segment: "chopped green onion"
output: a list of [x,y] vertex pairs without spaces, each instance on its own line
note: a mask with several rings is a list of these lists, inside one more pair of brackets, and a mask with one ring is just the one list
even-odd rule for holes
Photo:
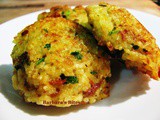
[[66,83],[69,83],[73,84],[78,83],[78,78],[74,76],[66,76]]
[[69,83],[73,84],[78,83],[78,78],[75,76],[66,76],[62,73],[60,76],[60,77],[62,80],[66,80],[65,84],[69,84]]
[[47,48],[49,50],[51,48],[51,44],[45,44],[44,48]]
[[89,72],[93,75],[98,74],[96,73],[98,72],[94,71]]
[[78,53],[80,52],[74,51],[76,52],[71,52],[71,56],[72,54],[76,59],[81,60],[83,58],[82,54]]
[[70,15],[71,12],[69,10],[67,11],[63,11],[62,14],[63,17],[66,18]]
[[39,59],[36,63],[36,65],[38,65],[42,62],[44,62],[45,58],[43,58]]
[[113,30],[109,32],[108,35],[111,36],[112,34],[116,34],[120,32],[119,30]]
[[46,29],[42,29],[47,33],[48,33],[48,30]]

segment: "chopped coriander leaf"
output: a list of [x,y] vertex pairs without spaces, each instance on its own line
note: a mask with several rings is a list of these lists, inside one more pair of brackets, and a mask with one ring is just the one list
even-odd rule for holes
[[78,78],[74,76],[66,76],[66,84],[70,83],[73,84],[78,83]]
[[113,35],[111,34],[116,34],[120,32],[120,30],[116,30],[116,27],[114,27],[113,30],[108,33],[109,36]]
[[67,16],[71,15],[70,14],[70,11],[66,11],[65,14]]
[[68,9],[68,11],[63,11],[62,13],[62,17],[67,18],[70,14],[71,13]]
[[39,59],[36,63],[36,65],[38,65],[42,62],[44,62],[45,58],[43,58]]
[[48,30],[46,29],[42,29],[47,33],[48,33]]
[[81,60],[83,58],[82,54],[78,53],[80,52],[74,51],[76,52],[71,52],[71,56],[72,54],[76,59]]
[[107,34],[110,36],[113,34],[116,34],[120,32],[119,30],[114,30],[114,29]]
[[64,11],[62,11],[62,15],[64,18]]
[[45,44],[44,48],[47,48],[49,50],[51,48],[51,44]]
[[96,73],[98,72],[94,71],[89,72],[93,75],[98,74]]
[[137,45],[132,44],[134,50],[140,49],[139,48],[139,46]]
[[69,84],[69,83],[73,84],[78,83],[78,78],[75,76],[66,76],[62,73],[60,76],[60,77],[62,80],[66,80],[65,84]]

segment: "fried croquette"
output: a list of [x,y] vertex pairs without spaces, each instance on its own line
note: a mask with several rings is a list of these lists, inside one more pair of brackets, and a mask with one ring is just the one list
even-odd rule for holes
[[109,84],[106,80],[111,76],[110,68],[110,64],[109,60],[103,57],[98,50],[96,41],[92,35],[88,31],[78,24],[66,19],[59,17],[55,18],[47,17],[49,18],[42,19],[27,27],[22,30],[14,39],[15,46],[14,47],[11,56],[13,60],[14,72],[12,79],[14,89],[19,91],[19,92],[24,98],[26,102],[31,102],[40,105],[48,106],[67,107],[74,105],[93,103],[109,96]]
[[107,46],[107,47],[111,53],[114,53],[114,51],[119,51],[120,54],[122,54],[118,56],[124,61],[127,68],[134,68],[146,74],[155,79],[158,79],[160,76],[160,50],[157,44],[155,39],[139,21],[125,9],[124,8],[120,8],[116,6],[107,4],[106,3],[102,3],[98,5],[91,5],[86,8],[86,9],[88,16],[89,22],[93,27],[92,31],[100,46]]

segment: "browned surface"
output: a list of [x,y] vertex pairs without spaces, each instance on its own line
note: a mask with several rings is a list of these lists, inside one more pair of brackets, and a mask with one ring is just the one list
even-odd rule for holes
[[47,9],[55,5],[65,5],[63,4],[72,5],[78,5],[82,4],[83,5],[99,3],[101,1],[105,1],[112,4],[118,5],[118,6],[130,8],[146,12],[159,16],[160,16],[160,7],[158,6],[150,0],[0,0],[0,23],[2,23],[13,18],[29,13],[34,12],[40,10]]

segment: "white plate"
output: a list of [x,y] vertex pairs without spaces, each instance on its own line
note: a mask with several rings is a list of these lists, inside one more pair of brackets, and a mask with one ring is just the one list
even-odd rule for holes
[[[81,106],[75,106],[68,108],[45,107],[32,104],[25,103],[21,97],[14,91],[11,85],[12,67],[12,61],[10,57],[10,54],[13,47],[12,41],[14,36],[21,30],[26,26],[36,21],[36,17],[41,11],[26,15],[17,18],[0,25],[0,86],[0,120],[41,120],[39,119],[48,120],[55,120],[59,119],[64,120],[74,120],[72,119],[81,120],[90,119],[95,120],[95,119],[118,120],[160,120],[160,82],[151,79],[150,82],[148,77],[140,73],[134,73],[131,71],[123,69],[117,66],[114,70],[113,79],[116,81],[111,92],[111,96],[108,98],[91,105]],[[133,10],[129,10],[153,35],[157,39],[157,43],[160,47],[160,18],[152,15],[137,11]]]

